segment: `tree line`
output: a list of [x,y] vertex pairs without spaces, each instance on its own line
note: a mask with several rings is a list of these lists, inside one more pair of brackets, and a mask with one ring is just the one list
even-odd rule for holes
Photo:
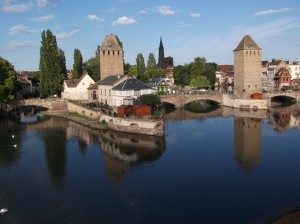
[[[56,38],[50,30],[44,30],[41,34],[40,59],[39,66],[39,70],[37,78],[39,82],[39,86],[38,90],[40,98],[44,98],[55,95],[60,95],[62,88],[63,81],[68,78],[77,79],[81,77],[86,72],[92,77],[95,82],[99,81],[101,76],[100,71],[100,46],[98,45],[94,56],[85,61],[84,61],[81,53],[79,49],[74,49],[74,61],[72,71],[72,77],[67,76],[66,60],[64,51],[58,47]],[[216,63],[207,63],[205,57],[196,57],[192,63],[182,65],[174,66],[173,74],[175,83],[177,85],[185,86],[187,85],[200,88],[213,88],[215,81],[215,73],[217,65]],[[128,63],[124,63],[124,74],[129,74],[146,83],[154,78],[165,77],[165,71],[157,66],[156,60],[153,53],[149,53],[146,64],[142,53],[138,53],[136,59],[136,65],[131,65]],[[14,99],[16,91],[20,89],[20,84],[16,80],[16,76],[13,65],[5,59],[0,57],[0,101]],[[118,41],[123,50],[123,45],[119,38],[117,37]]]

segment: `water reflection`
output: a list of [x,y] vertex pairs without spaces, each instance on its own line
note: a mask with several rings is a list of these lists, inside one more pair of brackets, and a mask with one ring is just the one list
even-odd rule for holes
[[21,155],[20,148],[21,148],[20,139],[21,127],[15,122],[10,120],[6,121],[0,120],[0,169],[3,168],[7,168],[16,163],[17,161],[21,159]]
[[[115,183],[120,183],[123,179],[127,171],[129,166],[136,166],[141,163],[150,162],[154,161],[160,158],[165,149],[165,138],[161,136],[151,136],[123,133],[110,130],[100,131],[86,128],[81,125],[63,118],[53,117],[54,118],[43,119],[35,123],[27,123],[20,127],[30,130],[37,130],[40,134],[43,143],[41,147],[44,151],[47,163],[48,173],[53,183],[61,183],[64,179],[66,175],[68,157],[68,142],[75,138],[81,155],[86,155],[89,145],[98,144],[101,151],[103,151],[105,168],[105,172],[109,180]],[[9,139],[6,132],[8,126],[13,130],[12,122],[5,121],[1,123],[2,127],[0,131],[0,145],[12,146],[0,151],[0,166],[4,164],[9,164],[17,161],[20,154],[20,149],[12,150],[13,140]],[[31,147],[40,147],[33,145]]]
[[256,164],[259,160],[260,156],[261,142],[262,119],[258,118],[252,118],[234,117],[234,155],[235,159],[240,165],[244,170],[248,171],[252,169]]
[[293,128],[300,129],[300,104],[298,103],[299,104],[294,104],[288,107],[276,108],[271,109],[270,112],[268,120],[269,120],[269,123],[273,129],[281,133],[282,133],[288,128]]
[[101,148],[105,154],[105,170],[108,177],[112,182],[117,183],[121,183],[127,171],[129,165],[137,165],[138,163],[154,161],[158,159],[165,150],[165,141],[164,137],[158,136],[150,136],[124,133],[109,130],[101,132]]

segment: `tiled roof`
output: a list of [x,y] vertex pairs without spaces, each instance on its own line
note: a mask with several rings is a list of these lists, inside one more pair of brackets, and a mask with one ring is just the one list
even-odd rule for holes
[[77,86],[86,75],[89,75],[86,73],[84,74],[78,79],[76,79],[64,80],[68,88],[73,88]]
[[111,75],[109,76],[108,76],[99,82],[98,85],[111,85],[111,86],[116,82],[123,76],[119,75]]
[[136,90],[147,89],[151,89],[151,87],[142,82],[141,81],[134,78],[128,78],[128,79],[111,89],[113,90],[122,90],[120,91],[129,90]]
[[232,72],[234,70],[234,66],[232,65],[218,65],[217,67],[217,71],[218,71],[221,72],[219,71],[226,72]]
[[261,50],[261,49],[249,35],[245,35],[237,47],[234,51],[245,50]]

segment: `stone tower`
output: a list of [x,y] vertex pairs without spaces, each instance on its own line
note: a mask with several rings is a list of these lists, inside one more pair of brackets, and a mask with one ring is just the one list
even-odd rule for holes
[[262,80],[261,76],[262,68],[261,70],[262,56],[262,50],[254,41],[249,35],[245,35],[241,41],[234,51],[234,95],[241,98],[248,98],[254,93],[262,93]]
[[111,75],[123,75],[124,73],[124,69],[123,54],[124,56],[123,50],[118,41],[116,36],[112,34],[108,35],[106,35],[104,41],[101,46],[100,49],[100,76],[101,80]]

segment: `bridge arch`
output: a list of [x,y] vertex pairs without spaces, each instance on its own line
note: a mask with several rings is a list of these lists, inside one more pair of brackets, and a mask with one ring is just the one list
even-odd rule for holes
[[205,100],[205,101],[209,101],[218,104],[222,104],[222,95],[218,94],[173,94],[171,95],[164,95],[160,96],[161,102],[167,104],[171,104],[175,106],[176,107],[185,107],[183,106],[194,101]]

